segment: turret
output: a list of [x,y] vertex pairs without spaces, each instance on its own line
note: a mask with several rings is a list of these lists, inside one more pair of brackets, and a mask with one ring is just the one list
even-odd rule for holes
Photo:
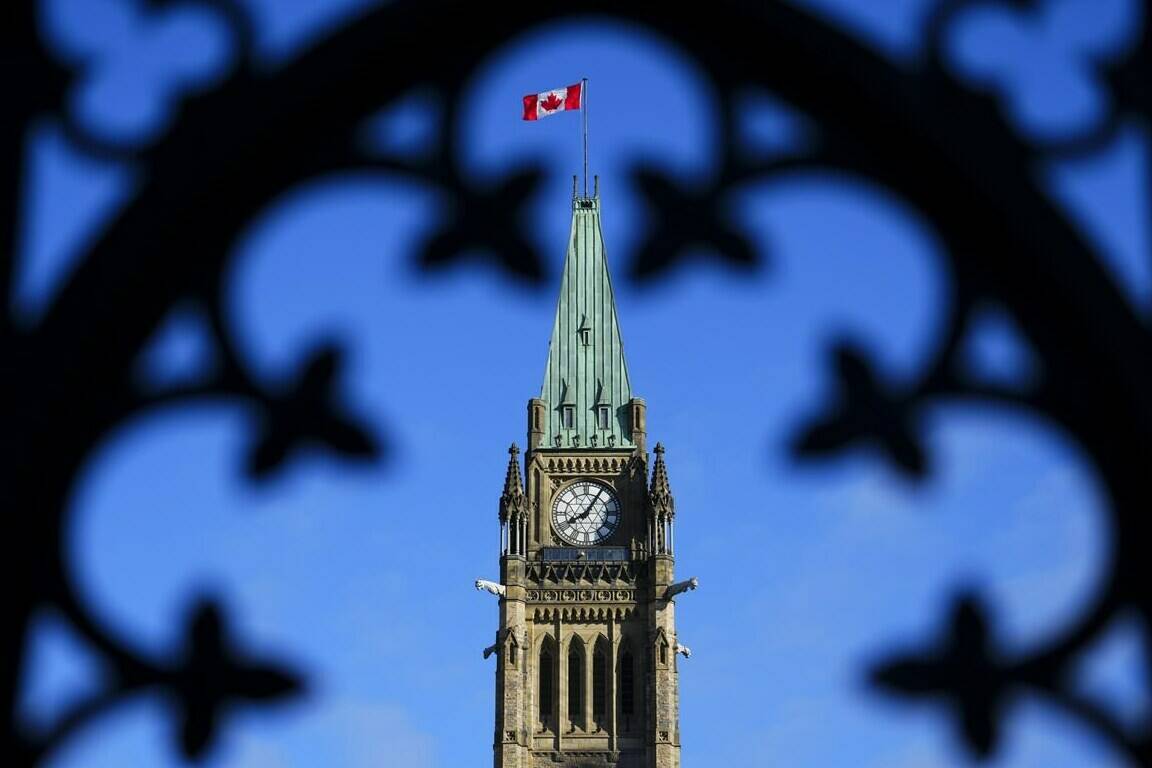
[[509,448],[509,459],[504,487],[499,504],[499,516],[501,524],[501,553],[505,555],[524,556],[526,547],[527,501],[523,486],[518,458],[519,452],[518,446],[514,443]]
[[673,555],[673,525],[675,514],[675,504],[670,488],[666,465],[664,457],[665,449],[661,443],[657,443],[655,450],[656,457],[653,468],[648,498],[651,552],[658,555]]

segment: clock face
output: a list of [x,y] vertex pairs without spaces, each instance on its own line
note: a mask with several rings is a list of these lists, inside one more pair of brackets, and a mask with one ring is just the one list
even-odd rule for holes
[[578,481],[568,486],[556,497],[553,508],[553,527],[558,536],[571,545],[591,545],[599,543],[610,537],[617,527],[620,519],[620,504],[615,492],[607,485],[593,481]]

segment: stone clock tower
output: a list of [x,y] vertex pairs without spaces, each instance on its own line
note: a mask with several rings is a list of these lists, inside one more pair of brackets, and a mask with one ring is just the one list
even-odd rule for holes
[[528,429],[522,476],[518,447],[512,446],[500,504],[501,550],[499,583],[479,580],[476,586],[499,596],[499,625],[495,644],[484,652],[497,657],[494,756],[495,768],[679,768],[680,759],[678,656],[691,653],[677,642],[674,596],[696,587],[696,580],[673,582],[673,507],[662,445],[656,444],[652,464],[647,449],[646,404],[631,391],[601,233],[599,196],[573,198],[572,226],[540,397],[528,401]]

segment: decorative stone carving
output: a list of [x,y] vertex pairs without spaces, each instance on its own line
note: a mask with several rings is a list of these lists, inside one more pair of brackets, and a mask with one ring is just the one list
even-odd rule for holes
[[497,632],[496,641],[493,645],[486,647],[483,651],[483,657],[485,660],[498,651],[501,644],[505,638],[511,635],[511,630],[503,629]]
[[527,591],[526,597],[529,602],[572,602],[576,601],[585,602],[631,602],[635,600],[635,591],[630,589],[624,590],[582,590],[578,592],[571,590],[534,590]]
[[488,580],[478,578],[475,582],[475,588],[479,591],[484,591],[497,596],[502,597],[506,595],[506,589],[504,585]]
[[634,586],[641,582],[642,573],[637,573],[630,563],[604,562],[578,562],[564,563],[542,562],[531,562],[526,565],[525,578],[534,585],[556,584],[588,585],[595,586]]
[[631,607],[612,606],[608,607],[552,608],[536,608],[532,614],[532,621],[537,624],[549,625],[558,620],[563,623],[579,623],[615,621],[620,622],[631,620],[636,614],[635,609]]
[[665,595],[665,599],[670,599],[679,594],[688,591],[696,590],[698,586],[698,581],[697,577],[691,577],[690,579],[672,584],[667,589]]
[[[549,472],[557,472],[572,476],[592,474],[598,475],[616,474],[628,468],[628,462],[617,457],[597,457],[591,458],[578,457],[562,459],[549,458],[545,466]],[[578,435],[571,438],[575,441],[579,441],[580,437]],[[592,436],[589,440],[594,440],[596,436]],[[609,442],[613,440],[610,435]]]
[[681,644],[677,642],[674,647],[674,652],[684,656],[686,658],[691,658],[692,652],[690,648]]

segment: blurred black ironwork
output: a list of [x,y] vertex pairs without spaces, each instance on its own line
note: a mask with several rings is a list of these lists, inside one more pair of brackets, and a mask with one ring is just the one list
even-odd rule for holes
[[[297,445],[314,441],[352,459],[379,455],[379,444],[332,395],[340,354],[334,346],[305,357],[296,379],[273,386],[254,377],[234,347],[219,296],[236,239],[253,216],[285,189],[319,175],[359,168],[407,174],[441,190],[449,201],[440,230],[415,256],[426,269],[453,263],[465,250],[491,253],[509,274],[539,281],[542,265],[518,223],[544,169],[526,167],[484,187],[459,171],[458,97],[481,58],[545,22],[595,15],[629,21],[666,38],[705,72],[720,99],[717,171],[709,184],[689,188],[653,166],[635,168],[635,182],[654,212],[631,269],[641,279],[658,275],[691,247],[706,244],[732,264],[752,264],[763,258],[723,214],[724,196],[750,182],[791,169],[822,168],[867,178],[903,198],[938,233],[950,282],[948,322],[932,359],[914,379],[883,380],[862,351],[842,342],[834,351],[842,396],[796,438],[797,455],[820,456],[860,441],[876,442],[899,469],[915,479],[931,469],[917,418],[927,404],[970,398],[1023,408],[1045,417],[1079,443],[1107,489],[1112,542],[1107,578],[1074,623],[1010,659],[995,645],[994,628],[977,594],[959,598],[938,647],[880,663],[873,678],[879,688],[905,697],[932,696],[951,702],[964,740],[976,756],[992,755],[1010,697],[1024,690],[1043,696],[1097,732],[1132,764],[1152,765],[1152,726],[1134,731],[1069,687],[1070,671],[1116,616],[1129,611],[1139,618],[1146,653],[1152,649],[1152,594],[1143,568],[1152,508],[1152,342],[1148,307],[1136,308],[1124,298],[1093,246],[1050,199],[1038,179],[1040,163],[1102,147],[1126,121],[1152,126],[1152,16],[1145,7],[1134,43],[1094,67],[1109,101],[1107,116],[1083,135],[1042,143],[1016,133],[992,97],[973,90],[951,73],[940,51],[950,23],[973,2],[945,0],[929,18],[922,57],[902,64],[882,57],[823,20],[789,5],[746,2],[692,4],[539,1],[505,13],[483,3],[397,2],[369,12],[275,70],[255,66],[252,22],[237,0],[200,0],[230,25],[235,52],[231,69],[217,87],[182,102],[172,129],[150,143],[115,144],[97,136],[67,110],[67,94],[84,70],[60,65],[39,31],[34,2],[12,2],[0,11],[5,117],[0,123],[0,267],[3,418],[0,476],[8,500],[5,549],[10,571],[3,638],[5,721],[17,765],[38,762],[107,709],[146,687],[166,691],[180,706],[179,750],[194,759],[213,741],[226,706],[236,700],[273,700],[300,690],[299,678],[266,662],[247,660],[228,635],[221,606],[206,600],[191,611],[185,651],[155,659],[101,621],[81,598],[63,547],[70,493],[82,462],[118,423],[157,404],[207,395],[240,398],[264,416],[246,468],[255,480],[279,468]],[[60,121],[76,148],[127,163],[140,174],[135,196],[91,238],[77,267],[34,325],[19,324],[12,311],[13,277],[25,200],[22,171],[31,127],[45,118]],[[113,672],[107,689],[75,706],[48,734],[21,729],[16,706],[30,620],[46,607],[61,613]],[[174,306],[195,302],[210,316],[221,364],[197,386],[147,395],[129,374],[149,337]],[[988,386],[966,371],[958,353],[976,307],[998,305],[1012,318],[1042,363],[1039,378],[1017,388]],[[742,156],[733,143],[735,95],[750,89],[769,90],[808,116],[818,133],[801,153],[767,163]],[[358,139],[365,119],[417,88],[433,91],[444,106],[438,142],[430,152],[409,156],[368,151]]]

